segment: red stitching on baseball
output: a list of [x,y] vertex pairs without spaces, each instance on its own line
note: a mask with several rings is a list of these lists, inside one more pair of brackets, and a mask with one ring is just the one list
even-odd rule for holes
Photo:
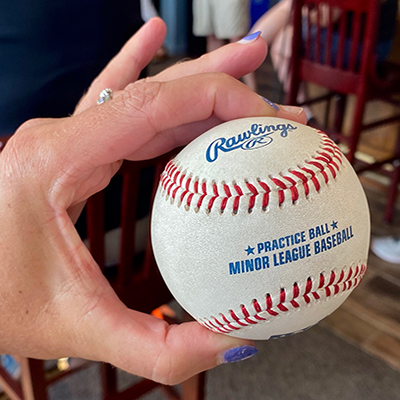
[[300,304],[294,300],[299,297],[300,293],[299,285],[296,281],[293,286],[293,298],[290,302],[293,307],[296,308],[300,307]]
[[240,328],[238,327],[234,327],[228,319],[223,315],[221,315],[222,318],[228,327],[232,327],[233,330],[240,330]]
[[248,182],[246,182],[246,185],[248,189],[249,189],[252,194],[249,199],[249,210],[253,210],[253,209],[255,205],[255,201],[256,197],[259,193],[256,188],[255,186]]
[[172,195],[172,198],[175,198],[176,196],[177,191],[179,190],[179,186],[175,186],[177,187],[173,190],[171,197]]
[[263,194],[262,205],[262,209],[265,210],[267,209],[269,202],[269,194],[271,191],[271,190],[268,185],[260,180],[258,180],[259,185],[261,186],[265,193]]
[[272,299],[269,293],[268,295],[267,293],[266,298],[266,310],[269,314],[273,316],[277,316],[278,314],[278,313],[272,310]]
[[333,157],[337,159],[340,164],[342,164],[343,163],[340,150],[333,141],[331,141],[327,135],[321,131],[318,131],[323,137],[324,135],[323,144],[325,147],[324,149],[329,152],[332,153]]
[[274,317],[287,312],[292,308],[300,308],[299,300],[304,300],[307,305],[313,301],[319,301],[324,294],[326,299],[341,292],[347,291],[358,286],[366,272],[367,266],[363,263],[361,266],[357,265],[354,269],[350,267],[346,275],[345,270],[341,270],[340,273],[330,272],[330,278],[328,283],[325,287],[324,285],[327,280],[322,272],[318,279],[318,289],[312,290],[313,282],[311,277],[306,279],[304,292],[302,295],[298,282],[294,282],[292,290],[292,299],[287,301],[288,294],[284,287],[280,289],[278,303],[274,306],[272,298],[268,292],[265,296],[265,309],[263,310],[260,302],[253,298],[252,303],[254,314],[250,313],[248,308],[244,305],[240,305],[240,309],[243,316],[240,318],[233,310],[229,310],[230,319],[225,314],[219,314],[223,321],[223,324],[216,317],[202,318],[198,320],[201,324],[215,332],[221,332],[228,333],[234,330],[238,330],[245,326],[254,325],[262,321],[268,321],[267,315]]
[[338,283],[342,282],[342,281],[344,277],[344,271],[342,270],[338,281],[336,282]]
[[179,183],[179,186],[182,187],[183,185],[183,181],[186,175],[182,173],[181,176]]
[[317,292],[312,292],[313,297],[317,300],[321,299],[320,298],[320,297]]
[[287,176],[283,176],[284,179],[288,180],[291,185],[289,188],[291,192],[292,198],[292,202],[294,203],[298,200],[299,196],[299,194],[296,185],[296,181],[294,181],[291,177]]
[[334,271],[332,271],[330,276],[330,280],[328,284],[328,286],[331,286],[333,283],[335,279],[335,275]]
[[223,185],[224,191],[226,195],[222,200],[221,205],[221,211],[223,212],[225,210],[228,200],[232,195],[229,186],[226,184]]
[[170,160],[167,164],[165,169],[167,170],[165,171],[169,174],[171,169],[173,166],[172,160]]
[[328,183],[329,178],[328,177],[327,173],[325,172],[324,167],[321,163],[313,161],[309,161],[309,164],[316,166],[320,171],[322,175],[324,178],[325,183]]
[[234,213],[237,213],[239,208],[240,197],[244,196],[243,195],[243,192],[240,187],[236,184],[234,184],[234,188],[236,191],[238,195],[239,196],[235,196],[234,200],[233,209]]
[[247,326],[247,324],[245,323],[240,321],[239,317],[235,314],[233,310],[230,310],[230,314],[231,316],[234,320],[236,322],[240,325],[243,326]]
[[[322,288],[324,285],[325,279],[323,274],[321,272],[320,277],[320,279],[318,289]],[[350,269],[351,271],[351,268]]]
[[312,280],[310,276],[309,278],[308,276],[306,285],[305,294],[306,294],[310,293],[312,289]]
[[272,181],[280,188],[278,191],[278,197],[279,205],[280,207],[283,203],[285,199],[285,194],[284,190],[288,189],[287,188],[287,187],[283,182],[276,178],[271,178]]
[[187,207],[190,207],[194,194],[195,193],[190,193],[187,199],[186,203]]
[[254,318],[260,321],[265,321],[266,319],[258,315],[258,313],[262,312],[262,309],[260,305],[256,299],[254,299],[253,302],[253,306],[256,312],[256,315],[255,313]]
[[214,196],[209,200],[208,207],[207,205],[208,210],[211,210],[213,205],[215,201],[219,196],[218,192],[218,188],[216,184],[214,182],[212,186],[213,188],[213,192]]
[[[220,191],[216,182],[209,185],[211,189],[209,193],[206,181],[199,182],[199,178],[193,178],[180,170],[179,166],[172,159],[167,165],[160,179],[160,185],[171,198],[185,204],[187,210],[195,203],[197,212],[204,204],[208,213],[215,208],[218,200],[220,212],[224,212],[228,206],[228,200],[233,197],[231,209],[234,214],[238,213],[241,199],[247,196],[248,206],[248,212],[252,212],[255,207],[257,197],[262,195],[261,207],[265,212],[269,205],[272,188],[265,182],[257,178],[258,187],[245,179],[243,186],[234,181],[231,186],[223,182]],[[306,199],[310,194],[310,180],[317,193],[321,190],[322,179],[326,185],[331,178],[335,179],[342,163],[342,154],[339,149],[328,137],[325,133],[318,131],[322,137],[322,144],[316,155],[304,165],[295,170],[292,169],[288,171],[291,175],[283,174],[279,177],[270,177],[277,194],[279,207],[283,205],[290,198],[294,204],[299,200],[299,193],[298,184],[303,186]],[[297,177],[297,182],[293,177]]]
[[316,176],[314,171],[308,168],[304,167],[301,168],[301,169],[311,175],[311,181],[312,181],[317,192],[321,191],[320,190],[320,184]]
[[282,288],[280,294],[280,302],[277,306],[279,309],[280,310],[284,312],[288,311],[288,308],[284,306],[283,302],[284,303],[285,303],[286,295],[285,289]]
[[220,332],[222,333],[226,333],[228,330],[224,328],[223,324],[219,324],[221,326],[218,326],[218,322],[216,319],[213,320],[217,322],[217,325],[215,325],[212,321],[208,321],[208,322],[209,329],[215,329]]
[[257,321],[255,321],[250,318],[250,314],[246,307],[243,305],[241,305],[241,309],[242,313],[243,314],[245,318],[243,319],[249,324],[257,324]]
[[333,159],[329,154],[325,152],[322,152],[319,154],[328,160],[327,165],[327,166],[331,173],[334,179],[335,179],[337,174],[336,175],[335,167],[338,171],[339,170],[339,166],[335,163]]
[[262,311],[262,309],[260,305],[256,299],[254,299],[253,302],[253,306],[256,312],[258,313]]
[[175,172],[174,170],[174,174],[172,180],[175,184],[177,181],[177,179],[180,173],[179,169],[178,171],[177,169]]
[[308,179],[305,174],[302,173],[298,171],[290,171],[292,174],[301,179],[302,183],[303,181],[303,185],[305,192],[305,196],[308,197],[309,193]]
[[[197,208],[200,208],[204,199],[207,195],[207,189],[206,184],[204,181],[201,186],[202,188],[202,193],[203,193],[199,198],[197,205]],[[197,190],[198,190],[198,184],[197,186]],[[197,193],[197,191],[195,192]]]

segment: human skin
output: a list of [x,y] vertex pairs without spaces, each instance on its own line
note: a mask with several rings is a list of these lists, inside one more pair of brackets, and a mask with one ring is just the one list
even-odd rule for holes
[[[213,333],[194,322],[172,325],[151,316],[129,309],[119,300],[75,230],[74,224],[87,198],[105,187],[121,165],[123,159],[136,160],[155,157],[175,147],[184,145],[209,128],[221,122],[235,118],[254,116],[278,116],[305,123],[305,116],[299,109],[277,110],[234,78],[247,74],[261,64],[267,52],[265,41],[257,39],[247,44],[233,43],[198,59],[178,64],[152,78],[136,81],[142,68],[150,61],[165,39],[165,25],[158,17],[151,20],[130,40],[93,83],[72,116],[59,119],[37,119],[28,121],[19,128],[0,155],[0,352],[44,359],[72,356],[110,363],[131,373],[167,384],[178,383],[199,372],[216,366],[226,350],[245,345],[251,342]],[[96,104],[99,92],[106,87],[113,88],[114,99],[101,105]]]

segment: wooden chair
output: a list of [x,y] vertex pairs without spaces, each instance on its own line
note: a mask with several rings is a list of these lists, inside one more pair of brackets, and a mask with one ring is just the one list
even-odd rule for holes
[[[94,257],[122,301],[129,307],[139,311],[148,313],[170,301],[172,297],[162,279],[154,260],[149,238],[149,231],[144,231],[146,245],[144,249],[137,249],[134,245],[134,238],[140,233],[136,231],[139,213],[146,214],[148,210],[137,210],[144,205],[138,206],[139,190],[141,199],[150,204],[158,183],[158,179],[170,155],[166,155],[154,160],[135,162],[124,162],[114,181],[122,193],[112,194],[121,205],[119,214],[120,224],[120,241],[119,260],[116,265],[106,267],[105,246],[105,226],[108,210],[105,190],[94,195],[88,200],[86,208],[86,220],[88,245]],[[144,379],[122,392],[118,392],[117,385],[116,369],[108,364],[101,364],[101,380],[104,400],[114,400],[135,399],[156,388],[160,388],[167,399],[176,400],[182,399],[199,400],[204,398],[205,373],[200,374],[190,379],[182,384],[182,394],[180,395],[171,387],[159,384],[150,380]],[[85,366],[52,376],[44,370],[44,361],[24,358],[16,356],[21,366],[21,377],[20,381],[13,380],[4,369],[0,367],[0,383],[12,400],[47,400],[47,387],[69,374],[73,374]],[[143,194],[143,185],[148,187],[147,193]]]
[[[378,170],[391,178],[385,215],[385,221],[391,221],[400,175],[400,141],[398,137],[392,156],[384,160],[367,164],[356,159],[356,151],[363,131],[400,120],[400,114],[398,114],[368,123],[364,123],[364,112],[367,101],[376,99],[396,105],[400,105],[399,99],[395,97],[400,93],[400,67],[386,62],[379,65],[379,73],[377,67],[376,46],[378,33],[380,0],[293,0],[293,25],[292,56],[289,71],[289,87],[286,102],[293,105],[309,105],[323,101],[327,102],[324,124],[318,127],[325,130],[336,142],[344,143],[348,149],[346,155],[358,173],[373,169]],[[311,83],[327,89],[327,94],[297,102],[300,85]],[[342,132],[347,95],[355,95],[355,103],[350,134],[346,135]],[[333,123],[328,126],[328,117],[333,98],[335,102]],[[393,171],[389,172],[381,167],[389,163],[393,165]]]

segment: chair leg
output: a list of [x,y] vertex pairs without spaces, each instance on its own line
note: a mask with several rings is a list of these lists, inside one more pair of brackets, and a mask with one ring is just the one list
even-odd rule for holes
[[298,78],[290,77],[290,81],[289,89],[285,97],[285,104],[292,105],[297,105],[298,103],[298,95],[300,87],[301,82]]
[[101,372],[100,370],[103,396],[106,399],[116,394],[117,392],[117,383],[116,368],[115,368],[109,364],[105,363],[102,363],[101,366]]
[[398,184],[400,180],[400,162],[398,161],[397,160],[398,164],[393,172],[392,177],[392,181],[388,190],[388,195],[387,202],[385,210],[385,216],[384,218],[387,223],[391,223],[392,222],[394,207],[396,202],[397,194],[398,190],[397,189]]
[[356,99],[356,106],[354,111],[353,124],[351,134],[349,140],[349,150],[347,154],[347,158],[351,164],[354,164],[355,158],[355,153],[357,149],[360,136],[362,129],[363,118],[366,99],[366,94],[362,92],[357,94]]
[[335,100],[335,115],[333,125],[334,131],[341,135],[343,128],[344,117],[347,103],[347,96],[345,95],[339,94],[334,98]]
[[24,398],[24,400],[44,400],[48,399],[46,387],[44,365],[44,361],[40,360],[25,358],[20,358],[19,362],[21,367],[21,381]]
[[207,373],[203,372],[189,379],[182,383],[182,400],[204,400],[205,396],[205,378],[206,374]]
[[394,169],[391,176],[391,182],[388,191],[386,208],[385,209],[385,218],[384,216],[385,221],[389,223],[392,222],[394,208],[395,206],[398,190],[398,185],[400,181],[400,127],[399,125],[397,136],[395,150],[395,156],[396,158],[393,164]]

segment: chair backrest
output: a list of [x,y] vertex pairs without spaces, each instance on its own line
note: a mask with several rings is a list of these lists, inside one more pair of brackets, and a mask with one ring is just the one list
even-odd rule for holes
[[[379,19],[379,6],[380,0],[293,0],[293,27],[292,56],[290,68],[290,79],[295,80],[297,79],[315,83],[333,91],[341,93],[355,93],[366,78],[370,68],[375,67],[375,50]],[[291,92],[287,98],[292,105],[295,100]]]
[[[170,155],[165,155],[156,159],[137,162],[125,161],[115,177],[116,183],[112,184],[113,189],[107,200],[107,189],[96,194],[88,200],[86,210],[88,246],[93,256],[110,282],[120,299],[129,307],[144,312],[149,312],[173,299],[162,279],[155,262],[151,246],[149,228],[151,203],[158,185],[159,177]],[[105,266],[106,252],[106,216],[111,213],[118,214],[120,230],[117,236],[119,259],[115,265]],[[145,242],[144,246],[138,244],[138,236]]]

